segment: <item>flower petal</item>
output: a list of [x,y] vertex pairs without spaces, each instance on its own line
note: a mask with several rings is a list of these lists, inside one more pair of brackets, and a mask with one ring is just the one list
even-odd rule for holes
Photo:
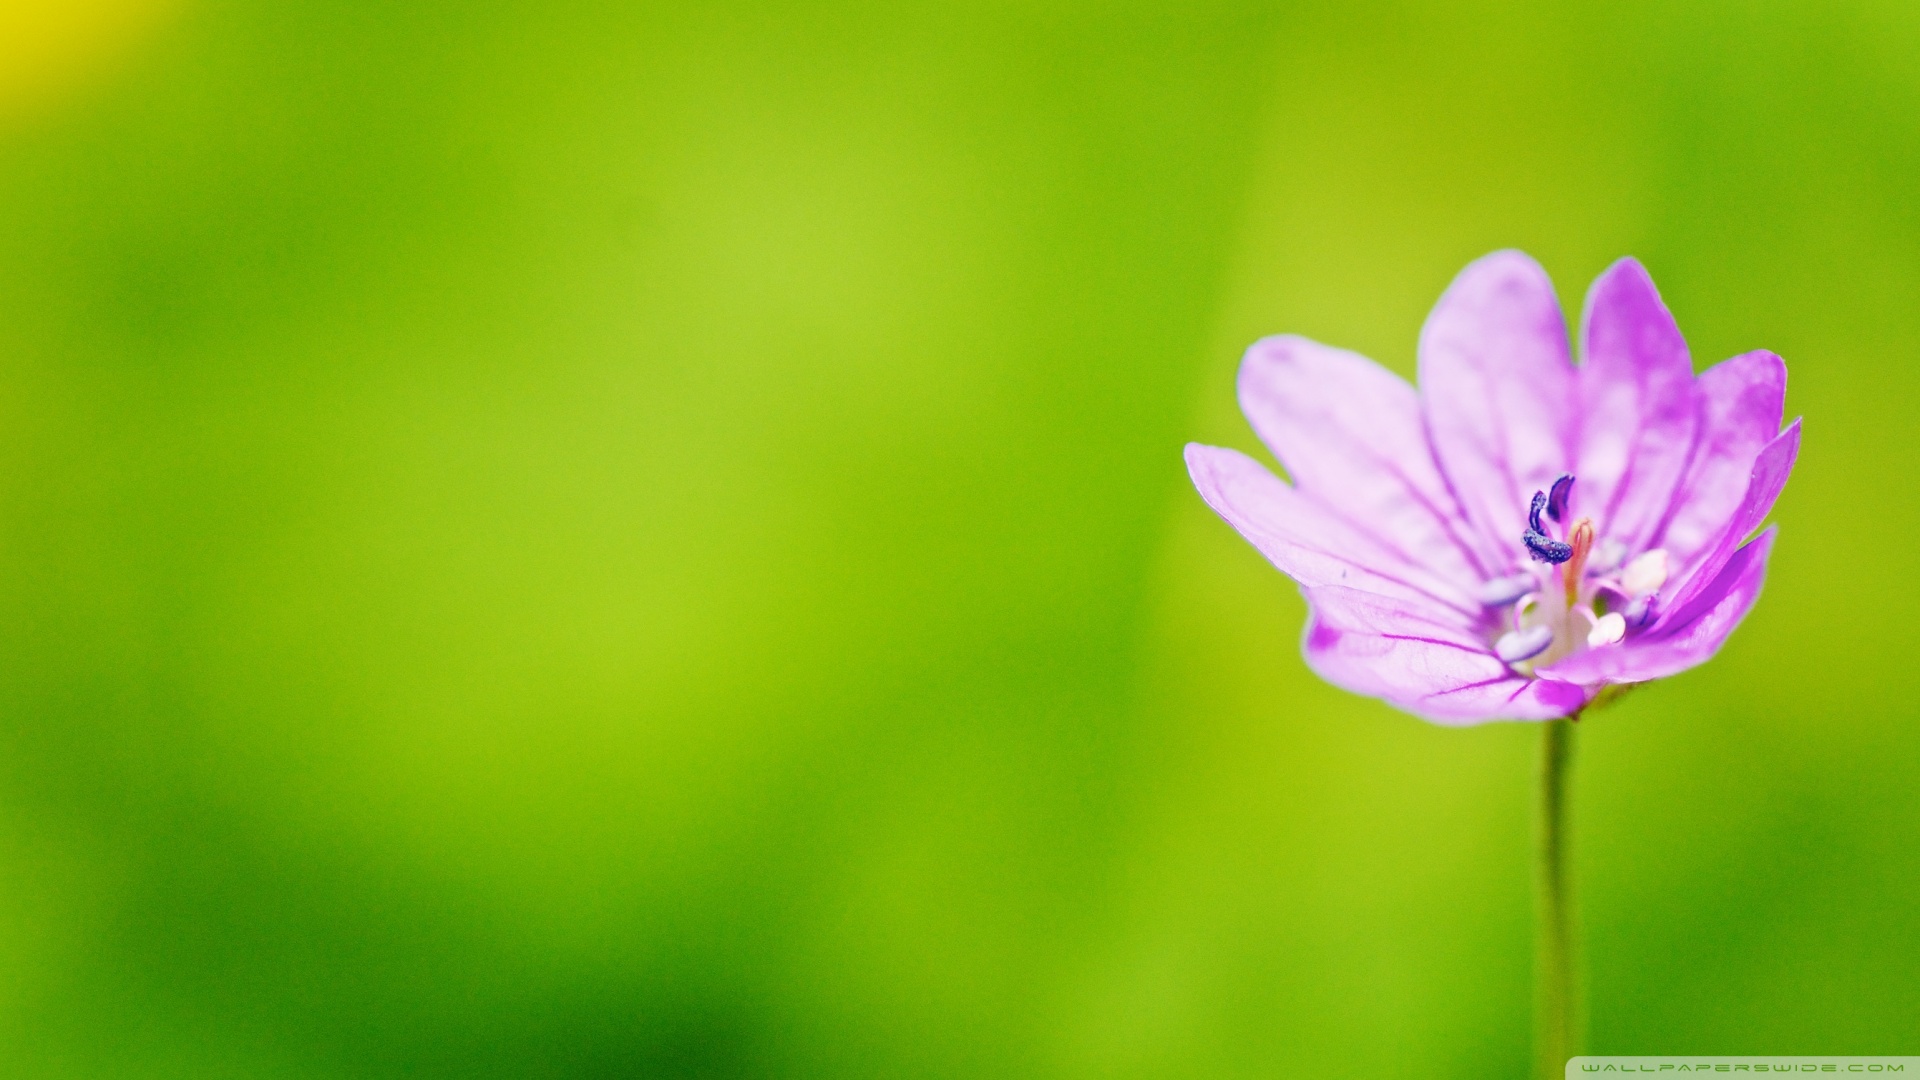
[[1580,513],[1594,517],[1604,535],[1637,552],[1660,526],[1688,462],[1696,424],[1694,381],[1686,343],[1648,274],[1636,259],[1619,260],[1597,279],[1588,294],[1582,322],[1582,364],[1579,369],[1580,437],[1574,497]]
[[1757,599],[1764,582],[1766,565],[1777,530],[1770,528],[1731,555],[1713,582],[1680,611],[1670,627],[1656,630],[1618,646],[1590,649],[1552,666],[1547,672],[1553,677],[1586,684],[1639,682],[1667,677],[1707,661],[1717,652]]
[[1713,545],[1695,561],[1688,576],[1670,596],[1661,600],[1655,630],[1675,624],[1676,618],[1684,616],[1693,600],[1716,582],[1724,566],[1749,535],[1761,525],[1788,479],[1796,458],[1800,440],[1800,422],[1796,420],[1761,450],[1752,467],[1745,493]]
[[[1358,527],[1436,573],[1462,583],[1479,582],[1509,568],[1497,553],[1474,553],[1464,547],[1462,537],[1480,538],[1462,526],[1458,508],[1431,455],[1416,393],[1405,380],[1363,356],[1291,335],[1265,338],[1248,349],[1237,381],[1241,408],[1261,438],[1287,468],[1297,489],[1320,497]],[[1480,554],[1493,556],[1483,564]]]
[[1390,702],[1429,721],[1450,726],[1462,726],[1494,720],[1552,720],[1570,715],[1586,704],[1589,695],[1580,685],[1547,677],[1525,679],[1513,677],[1499,682],[1461,688],[1434,694],[1412,702]]
[[1419,351],[1420,393],[1434,453],[1463,510],[1490,549],[1518,559],[1531,493],[1544,489],[1571,465],[1576,389],[1564,321],[1549,280],[1539,265],[1521,252],[1505,251],[1489,255],[1468,266],[1443,295],[1422,329]]
[[1325,586],[1303,589],[1312,612],[1302,648],[1309,667],[1329,682],[1355,693],[1379,697],[1402,709],[1438,723],[1460,725],[1499,719],[1545,719],[1569,714],[1586,699],[1580,686],[1549,679],[1529,680],[1518,675],[1492,653],[1482,635],[1437,621],[1419,606],[1351,588]]
[[1190,443],[1185,454],[1191,477],[1204,500],[1281,570],[1303,586],[1342,585],[1420,604],[1437,619],[1468,628],[1481,616],[1481,606],[1456,583],[1439,577],[1390,550],[1309,495],[1285,484],[1259,463],[1237,451]]
[[1700,421],[1694,451],[1684,479],[1678,486],[1662,530],[1647,545],[1666,548],[1677,573],[1686,573],[1694,560],[1709,548],[1743,497],[1754,462],[1762,448],[1778,436],[1783,418],[1787,372],[1783,361],[1771,352],[1757,351],[1730,358],[1703,372],[1695,383]]

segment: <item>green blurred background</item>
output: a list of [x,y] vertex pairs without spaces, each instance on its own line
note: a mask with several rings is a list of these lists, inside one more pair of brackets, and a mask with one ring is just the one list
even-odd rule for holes
[[1920,664],[1913,659],[1920,275],[1920,9],[1906,3],[1325,4],[787,5],[12,3],[0,19],[0,339],[0,1075],[27,1077],[1029,1077],[1522,1076],[1528,1057],[1532,726],[1442,730],[1318,683],[1300,663],[1298,596],[1191,493],[1178,450],[1189,437],[1253,448],[1231,396],[1239,350],[1263,332],[1302,331],[1410,372],[1420,319],[1462,264],[1503,245],[1535,253],[1571,304],[1617,255],[1646,261],[1705,364],[1759,346],[1785,355],[1808,434],[1765,598],[1719,660],[1583,723],[1575,802],[1594,1050],[1611,1053],[1920,1053]]

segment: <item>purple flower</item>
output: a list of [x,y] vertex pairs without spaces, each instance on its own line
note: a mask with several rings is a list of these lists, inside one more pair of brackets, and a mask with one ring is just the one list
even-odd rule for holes
[[1191,477],[1207,503],[1302,588],[1311,611],[1303,643],[1306,662],[1327,681],[1443,724],[1561,717],[1578,711],[1606,687],[1667,677],[1710,659],[1758,597],[1775,529],[1747,539],[1764,520],[1794,465],[1800,421],[1781,431],[1786,372],[1782,360],[1765,350],[1733,357],[1694,377],[1685,342],[1642,265],[1625,258],[1604,272],[1588,293],[1580,332],[1583,363],[1573,364],[1560,307],[1545,272],[1524,253],[1506,251],[1484,257],[1461,272],[1427,319],[1419,342],[1419,390],[1362,356],[1289,335],[1264,339],[1248,350],[1237,381],[1241,409],[1295,481],[1291,486],[1242,453],[1197,443],[1185,448]]

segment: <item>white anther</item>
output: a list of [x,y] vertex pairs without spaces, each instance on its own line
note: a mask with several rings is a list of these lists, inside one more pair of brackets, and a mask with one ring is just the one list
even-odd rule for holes
[[1532,576],[1523,574],[1494,579],[1481,585],[1476,594],[1476,599],[1485,606],[1504,606],[1515,602],[1536,588],[1539,582]]
[[1616,643],[1623,639],[1626,629],[1626,622],[1624,616],[1616,611],[1605,615],[1596,620],[1587,637],[1587,644],[1592,648]]
[[1622,587],[1632,596],[1637,597],[1649,595],[1660,589],[1666,582],[1670,572],[1667,552],[1663,549],[1652,549],[1640,555],[1627,564],[1621,576]]
[[1549,627],[1542,625],[1530,629],[1506,633],[1497,640],[1494,647],[1497,656],[1505,663],[1514,664],[1538,655],[1546,650],[1553,643],[1553,630]]

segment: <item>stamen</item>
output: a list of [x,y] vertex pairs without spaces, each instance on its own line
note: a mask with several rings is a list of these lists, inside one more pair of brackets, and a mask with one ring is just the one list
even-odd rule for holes
[[1537,581],[1532,575],[1515,575],[1487,581],[1479,589],[1475,597],[1481,604],[1491,607],[1498,607],[1514,603],[1537,587]]
[[1590,647],[1599,647],[1616,643],[1623,639],[1626,631],[1626,619],[1621,613],[1613,612],[1598,618],[1587,636],[1587,642]]
[[1668,553],[1663,549],[1656,548],[1645,552],[1628,563],[1621,573],[1621,586],[1631,595],[1637,597],[1649,595],[1657,591],[1665,584],[1670,572]]
[[1653,607],[1655,596],[1644,596],[1629,601],[1622,613],[1627,626],[1634,628],[1646,626],[1654,613]]
[[1523,536],[1523,542],[1532,556],[1538,561],[1553,564],[1564,563],[1574,555],[1571,545],[1553,539],[1547,535],[1540,521],[1540,514],[1549,507],[1549,496],[1544,492],[1537,491],[1533,496],[1528,520],[1529,527]]
[[1529,659],[1545,651],[1553,642],[1554,634],[1550,627],[1543,625],[1526,630],[1506,633],[1497,640],[1494,647],[1496,655],[1505,663],[1512,664]]
[[1571,474],[1562,474],[1551,486],[1548,498],[1547,511],[1549,517],[1556,522],[1562,521],[1566,512],[1575,477]]
[[1619,568],[1627,550],[1624,544],[1617,539],[1609,537],[1598,542],[1588,560],[1586,572],[1590,577],[1609,574]]

